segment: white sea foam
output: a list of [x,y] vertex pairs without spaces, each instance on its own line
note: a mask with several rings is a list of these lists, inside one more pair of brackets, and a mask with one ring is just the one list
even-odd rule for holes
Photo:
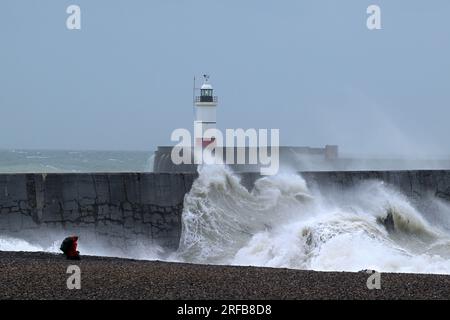
[[42,251],[49,252],[57,252],[58,250],[57,244],[55,243],[48,247],[43,247],[39,245],[33,244],[23,239],[6,236],[2,236],[0,239],[0,251],[13,251],[36,252]]
[[257,180],[254,189],[250,192],[240,184],[239,178],[224,166],[205,166],[200,169],[200,175],[185,198],[180,245],[178,256],[187,262],[262,266],[335,271],[357,271],[365,269],[372,269],[387,272],[443,273],[450,274],[450,236],[446,225],[435,226],[426,221],[422,215],[404,196],[381,182],[369,181],[346,191],[313,191],[308,189],[304,180],[298,174],[282,174]]
[[[153,244],[149,245],[142,242],[138,242],[132,247],[125,251],[118,248],[108,247],[90,242],[83,242],[83,238],[81,237],[78,248],[82,255],[87,255],[113,257],[130,258],[144,260],[161,260],[168,256],[161,247]],[[18,238],[6,236],[0,236],[0,251],[31,252],[61,253],[59,248],[63,239],[61,237],[59,233],[49,237],[57,240],[53,241],[51,245],[45,246],[40,245]],[[174,261],[176,257],[171,257],[170,260]]]

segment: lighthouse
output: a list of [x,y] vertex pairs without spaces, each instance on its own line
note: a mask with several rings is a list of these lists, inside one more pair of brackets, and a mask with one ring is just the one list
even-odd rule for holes
[[218,102],[217,96],[214,96],[213,88],[209,81],[209,76],[204,74],[204,82],[200,88],[200,95],[195,97],[194,101],[195,111],[194,129],[195,135],[195,147],[203,149],[215,141],[214,137],[205,138],[205,132],[209,129],[216,129],[216,110]]

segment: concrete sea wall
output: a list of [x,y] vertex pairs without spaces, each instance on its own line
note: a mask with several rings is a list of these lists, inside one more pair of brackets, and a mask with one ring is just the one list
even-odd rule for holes
[[[93,242],[105,247],[113,247],[125,251],[141,243],[157,244],[166,248],[176,249],[181,231],[181,219],[184,197],[189,191],[198,174],[192,173],[75,173],[77,174],[0,174],[0,235],[24,239],[43,246],[72,233],[84,236],[85,241]],[[397,188],[419,206],[437,198],[450,203],[450,171],[442,170],[429,171],[372,171],[350,172],[306,172],[302,174],[310,187],[314,188],[339,190],[355,186],[363,181],[372,180],[380,180]],[[242,183],[250,189],[257,178],[261,177],[256,173],[241,173]]]
[[10,174],[0,175],[0,234],[18,238],[25,238],[41,245],[49,245],[52,237],[45,237],[46,233],[61,232],[61,237],[73,233],[84,235],[91,241],[99,242],[105,246],[112,245],[123,249],[139,241],[149,242],[172,248],[177,247],[180,234],[181,217],[184,195],[189,191],[194,179],[194,175],[174,174],[155,174],[123,173],[96,174]]

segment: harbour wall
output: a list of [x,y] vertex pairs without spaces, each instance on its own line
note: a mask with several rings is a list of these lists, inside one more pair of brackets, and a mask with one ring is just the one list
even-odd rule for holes
[[[56,240],[73,233],[82,236],[85,242],[94,243],[104,247],[112,247],[126,252],[139,245],[155,244],[174,251],[177,247],[181,232],[181,220],[184,198],[197,177],[197,173],[69,173],[39,174],[0,174],[0,238],[4,236],[26,240],[45,247],[50,245]],[[413,171],[305,172],[301,173],[310,188],[340,190],[356,186],[364,181],[373,180],[381,181],[398,189],[426,213],[432,214],[433,208],[429,206],[430,200],[437,199],[450,203],[450,170],[423,170]],[[257,173],[240,173],[242,184],[251,189],[255,181],[261,176]]]

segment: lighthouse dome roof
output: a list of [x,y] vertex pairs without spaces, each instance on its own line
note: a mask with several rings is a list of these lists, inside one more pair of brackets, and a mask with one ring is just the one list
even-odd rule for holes
[[206,83],[202,85],[201,88],[202,89],[212,89],[212,86],[210,84]]

